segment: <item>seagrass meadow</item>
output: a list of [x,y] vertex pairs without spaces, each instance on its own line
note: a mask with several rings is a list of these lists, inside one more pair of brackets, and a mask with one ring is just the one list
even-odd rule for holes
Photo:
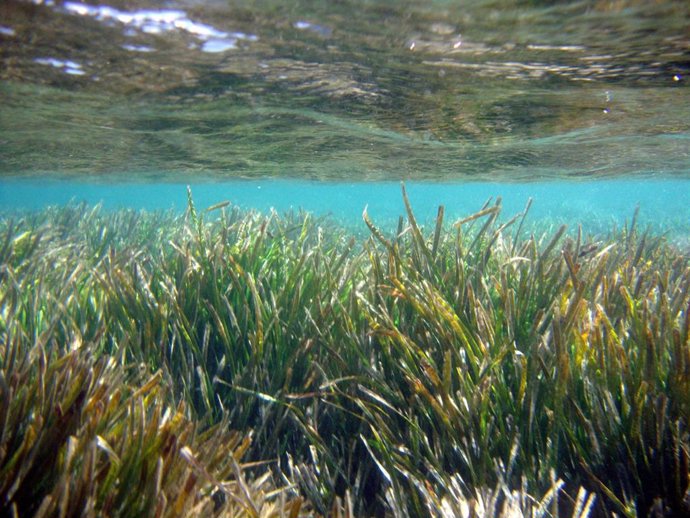
[[365,213],[359,231],[310,214],[242,211],[227,204],[201,210],[190,196],[185,214],[123,210],[112,212],[79,204],[5,215],[0,220],[0,515],[21,517],[332,516],[677,516],[690,514],[689,478],[690,354],[690,260],[687,252],[631,222],[605,236],[587,236],[576,228],[541,228],[529,224],[528,209],[512,218],[500,215],[500,199],[486,203],[477,213],[455,222],[445,222],[441,207],[435,225],[418,224],[403,188],[406,213],[396,228],[383,228]]

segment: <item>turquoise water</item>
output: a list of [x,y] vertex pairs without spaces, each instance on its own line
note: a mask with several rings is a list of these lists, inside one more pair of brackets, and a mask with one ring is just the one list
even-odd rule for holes
[[4,209],[29,209],[81,200],[110,207],[157,208],[184,207],[188,183],[201,206],[224,200],[248,208],[285,210],[298,207],[358,222],[365,205],[374,219],[393,220],[403,211],[398,182],[407,181],[415,210],[431,218],[441,203],[452,217],[473,212],[489,198],[503,197],[506,216],[521,211],[529,197],[534,198],[532,217],[593,227],[626,221],[639,204],[642,221],[680,236],[688,234],[690,187],[690,3],[683,1],[651,2],[634,0],[573,2],[485,0],[415,2],[372,0],[319,1],[121,0],[108,1],[8,0],[0,4],[0,200]]
[[[635,211],[639,207],[638,221],[651,230],[667,234],[673,240],[686,244],[690,235],[690,180],[607,181],[574,182],[560,181],[513,184],[505,183],[432,183],[408,182],[406,188],[418,219],[430,223],[436,216],[438,206],[443,204],[447,219],[461,218],[481,209],[486,201],[501,197],[504,217],[508,218],[522,211],[531,198],[530,220],[555,225],[565,224],[574,228],[580,224],[587,233],[602,233],[629,223]],[[334,183],[297,180],[238,180],[231,182],[190,184],[197,208],[205,208],[227,200],[243,209],[274,210],[281,212],[303,209],[319,215],[330,216],[346,225],[363,228],[362,213],[365,208],[372,219],[381,225],[393,228],[399,216],[405,213],[399,184],[394,182]],[[186,184],[90,184],[60,181],[44,182],[15,180],[0,183],[0,204],[7,209],[34,209],[83,202],[90,204],[101,203],[105,209],[134,208],[150,210],[184,210],[187,205]]]

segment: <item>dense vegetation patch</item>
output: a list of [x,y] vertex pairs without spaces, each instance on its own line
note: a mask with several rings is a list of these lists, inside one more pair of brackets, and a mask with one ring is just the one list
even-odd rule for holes
[[690,392],[690,263],[686,254],[631,225],[597,241],[562,228],[541,235],[525,230],[525,212],[508,221],[499,219],[500,201],[448,227],[441,211],[430,233],[418,224],[403,189],[408,214],[393,233],[379,228],[364,214],[370,233],[365,237],[308,214],[259,214],[222,206],[198,212],[191,198],[185,215],[123,211],[112,213],[84,206],[71,206],[0,219],[0,514],[11,516],[295,516],[302,515],[488,516],[512,513],[541,516],[682,514],[690,512],[688,475]]

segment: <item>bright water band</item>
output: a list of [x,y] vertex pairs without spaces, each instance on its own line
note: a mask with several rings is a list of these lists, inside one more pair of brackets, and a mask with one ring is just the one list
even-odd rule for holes
[[[684,240],[690,235],[690,180],[645,180],[641,181],[611,180],[607,181],[573,182],[561,181],[519,184],[499,183],[408,183],[407,187],[414,210],[421,222],[435,219],[437,207],[444,204],[447,221],[476,212],[490,198],[502,197],[503,215],[509,217],[523,210],[529,198],[534,201],[530,209],[530,222],[565,223],[573,227],[580,224],[589,232],[606,231],[631,219],[639,204],[639,220],[657,232],[667,232]],[[246,209],[286,211],[292,209],[303,209],[320,215],[329,213],[345,224],[360,222],[363,209],[368,206],[369,215],[381,224],[389,225],[405,212],[398,183],[339,183],[278,180],[238,181],[196,184],[191,185],[195,202],[200,209],[225,201]],[[187,203],[186,184],[102,184],[73,182],[16,180],[0,182],[0,206],[4,209],[37,209],[51,205],[63,205],[70,202],[102,203],[105,209],[128,208],[154,210],[185,210]]]

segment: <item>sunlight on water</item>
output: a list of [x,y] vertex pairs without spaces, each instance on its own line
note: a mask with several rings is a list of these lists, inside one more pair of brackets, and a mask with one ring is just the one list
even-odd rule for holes
[[89,16],[105,23],[112,21],[117,21],[123,26],[125,35],[134,36],[139,32],[150,34],[159,34],[170,31],[183,31],[190,34],[199,39],[202,43],[200,49],[206,52],[221,52],[236,48],[237,41],[241,39],[255,41],[259,39],[254,35],[237,32],[229,33],[217,29],[209,25],[196,22],[188,18],[184,11],[163,9],[159,10],[145,9],[134,11],[123,11],[107,6],[93,6],[72,2],[67,2],[62,5],[67,12],[82,16]]

